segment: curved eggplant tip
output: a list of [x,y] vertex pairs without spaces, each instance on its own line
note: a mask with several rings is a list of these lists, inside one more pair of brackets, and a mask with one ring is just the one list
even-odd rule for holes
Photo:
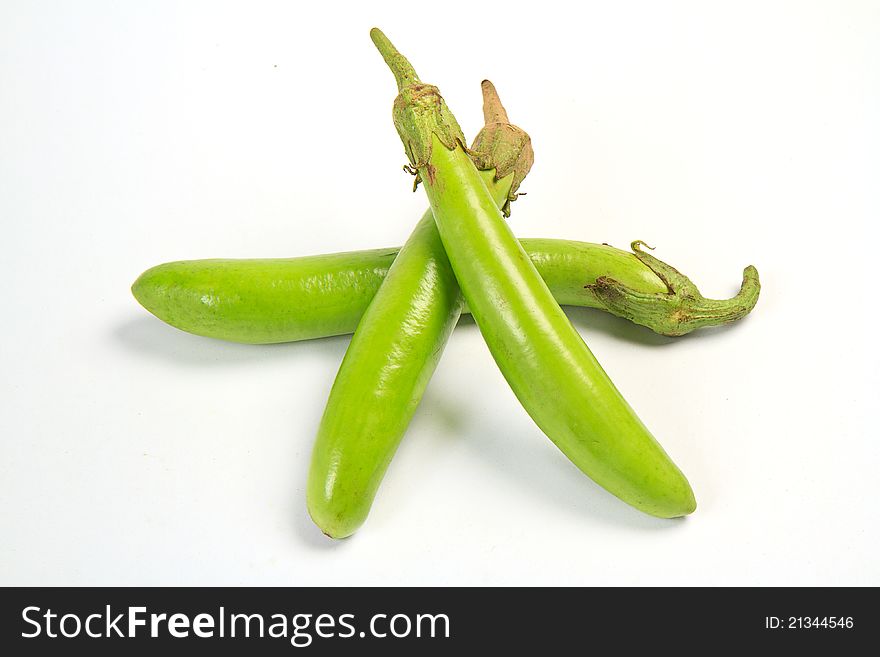
[[336,540],[342,540],[350,537],[359,529],[363,522],[363,519],[357,519],[347,518],[339,514],[334,513],[328,508],[320,509],[315,506],[307,496],[307,509],[310,517],[313,522],[323,534],[329,538]]
[[697,504],[692,486],[681,472],[671,461],[667,464],[671,467],[665,474],[656,480],[650,488],[650,493],[645,491],[640,495],[628,501],[636,508],[652,516],[665,519],[672,519],[689,515],[696,510]]
[[369,503],[365,507],[357,503],[352,503],[351,499],[335,490],[326,486],[328,478],[326,470],[319,467],[312,466],[309,471],[306,487],[306,508],[311,519],[318,528],[328,537],[334,539],[343,539],[351,536],[365,523],[369,510]]
[[689,484],[685,481],[682,489],[679,494],[668,500],[662,507],[656,515],[659,517],[672,519],[673,518],[683,517],[691,514],[697,509],[697,503],[692,489]]
[[688,494],[683,502],[680,514],[675,517],[680,517],[692,514],[697,508],[697,503],[693,492],[689,486],[688,490]]
[[131,286],[131,293],[141,306],[153,314],[158,316],[157,311],[157,304],[156,285],[154,279],[157,272],[157,266],[145,271],[135,280]]

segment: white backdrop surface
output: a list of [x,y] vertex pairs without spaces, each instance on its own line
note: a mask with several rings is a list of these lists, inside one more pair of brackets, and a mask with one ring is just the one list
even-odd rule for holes
[[[0,5],[0,200],[3,292],[0,315],[0,584],[69,584],[441,584],[880,584],[877,511],[880,451],[875,410],[880,391],[874,255],[880,206],[880,5],[873,2],[569,2],[443,3],[444,13],[410,0],[404,3],[180,2],[5,2]],[[459,325],[379,493],[371,517],[354,539],[332,543],[312,525],[305,511],[304,484],[311,442],[348,337],[274,346],[236,345],[195,337],[166,326],[138,306],[128,288],[140,271],[163,261],[208,257],[281,257],[401,244],[427,204],[422,191],[414,195],[390,116],[394,83],[367,36],[378,24],[415,64],[423,79],[438,84],[468,135],[480,127],[479,80],[493,79],[511,115],[533,138],[537,160],[511,221],[518,234],[606,242],[623,248],[637,237],[657,247],[656,255],[689,274],[707,296],[731,296],[747,263],[759,267],[764,291],[753,315],[736,325],[670,340],[594,310],[570,310],[570,316],[613,379],[692,481],[700,508],[688,519],[664,522],[635,512],[583,477],[536,428],[508,389],[472,321]]]

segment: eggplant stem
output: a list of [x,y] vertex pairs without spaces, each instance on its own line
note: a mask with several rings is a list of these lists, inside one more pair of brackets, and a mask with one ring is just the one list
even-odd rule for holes
[[502,123],[506,124],[510,123],[508,115],[492,82],[488,80],[483,80],[481,84],[483,99],[483,107],[484,121],[486,125],[494,123]]
[[380,29],[373,27],[370,32],[370,37],[394,76],[398,87],[398,91],[402,91],[406,87],[420,82],[419,78],[411,64],[396,48]]

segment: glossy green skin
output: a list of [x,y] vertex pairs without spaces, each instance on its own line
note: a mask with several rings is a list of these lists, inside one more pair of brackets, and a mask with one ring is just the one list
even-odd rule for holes
[[[217,259],[168,262],[145,271],[132,286],[133,295],[147,310],[174,327],[197,335],[243,343],[262,344],[303,340],[352,333],[378,290],[400,249],[388,248],[282,259]],[[601,276],[611,277],[639,293],[666,293],[666,287],[656,274],[632,254],[609,246],[568,240],[527,238],[520,241],[559,304],[607,309],[589,287]]]
[[573,327],[501,215],[468,156],[461,148],[447,149],[434,136],[431,158],[420,171],[442,242],[464,296],[498,366],[528,414],[577,467],[617,497],[648,514],[666,518],[687,515],[695,510],[696,502],[688,481],[632,410]]
[[305,340],[353,332],[397,255],[397,250],[390,248],[282,259],[256,259],[248,260],[216,259],[170,262],[148,269],[133,283],[132,292],[141,305],[168,324],[185,331],[203,336],[245,343],[260,344]]
[[[314,446],[306,490],[308,511],[318,527],[331,538],[343,538],[352,535],[366,519],[384,474],[415,412],[462,310],[462,298],[429,209],[418,224],[392,264],[386,277],[357,327],[332,387]],[[494,186],[496,207],[504,204],[510,187],[508,183]]]

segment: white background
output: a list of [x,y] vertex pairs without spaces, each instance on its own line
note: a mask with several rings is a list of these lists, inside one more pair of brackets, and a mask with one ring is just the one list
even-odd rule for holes
[[[0,584],[612,584],[880,584],[878,513],[880,442],[872,408],[878,398],[876,243],[880,204],[880,4],[875,2],[585,3],[419,3],[119,2],[3,2],[0,6],[0,180],[2,299],[0,303]],[[395,84],[367,36],[372,25],[382,26],[426,80],[438,84],[469,136],[480,127],[480,79],[493,79],[514,121],[532,133],[537,162],[511,219],[518,234],[627,244],[643,238],[712,296],[731,296],[747,263],[758,266],[764,288],[754,315],[734,326],[670,340],[597,311],[571,310],[570,315],[605,368],[690,479],[699,501],[697,513],[682,521],[655,520],[622,504],[579,473],[534,426],[505,384],[472,322],[457,329],[363,529],[352,539],[333,543],[311,525],[304,507],[304,483],[311,443],[347,337],[276,346],[244,346],[195,337],[166,326],[137,305],[128,288],[140,271],[160,262],[186,258],[289,256],[401,244],[427,204],[421,191],[414,195],[390,116]]]

